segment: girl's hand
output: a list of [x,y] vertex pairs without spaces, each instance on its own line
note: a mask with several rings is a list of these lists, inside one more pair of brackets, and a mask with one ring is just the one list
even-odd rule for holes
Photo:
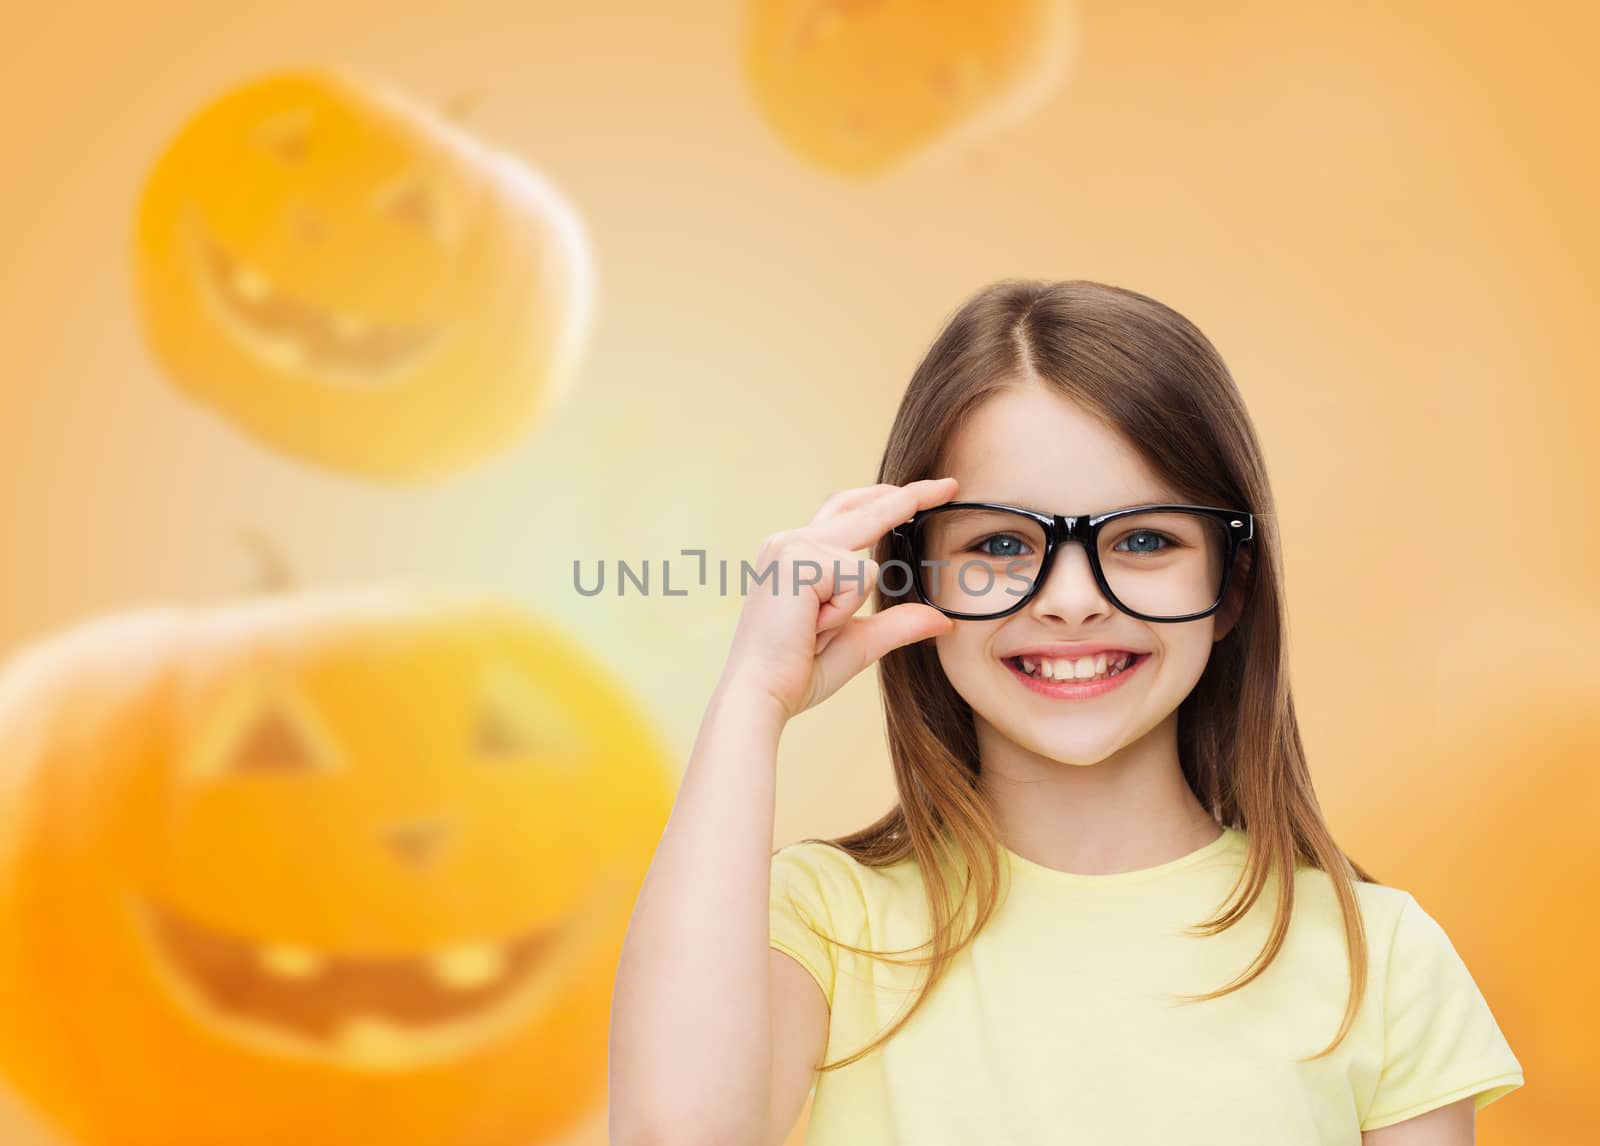
[[[909,600],[865,617],[853,617],[877,583],[879,565],[853,551],[872,548],[890,528],[909,519],[918,510],[948,501],[957,490],[955,478],[938,478],[898,485],[884,484],[841,491],[828,498],[807,526],[770,535],[764,542],[754,566],[756,576],[768,579],[752,585],[739,617],[720,687],[766,695],[776,701],[787,720],[825,700],[856,674],[893,648],[952,631],[955,622],[930,606]],[[802,574],[814,584],[800,584]]]

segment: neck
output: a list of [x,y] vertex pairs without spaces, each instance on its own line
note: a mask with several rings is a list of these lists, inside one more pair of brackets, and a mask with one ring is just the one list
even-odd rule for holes
[[1003,844],[1012,851],[1043,866],[1080,874],[1110,874],[1153,866],[1181,857],[1216,839],[1221,829],[1193,793],[1183,775],[1177,749],[1177,711],[1138,739],[1097,760],[1046,754],[1045,746],[1018,744],[976,715],[980,762],[980,788],[990,803]]

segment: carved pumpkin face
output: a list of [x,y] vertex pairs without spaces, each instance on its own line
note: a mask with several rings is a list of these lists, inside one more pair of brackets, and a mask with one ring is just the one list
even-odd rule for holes
[[484,1144],[544,1140],[603,1099],[609,994],[632,901],[671,803],[659,747],[625,695],[579,647],[510,607],[373,594],[358,597],[301,594],[200,612],[152,611],[88,625],[18,659],[0,679],[0,829],[0,1067],[81,1142],[248,1143],[290,1140]]
[[937,144],[953,145],[1031,110],[1059,79],[1066,48],[1065,0],[961,0],[936,4],[916,0],[751,0],[744,59],[747,77],[766,118],[788,145],[816,166],[849,175],[873,175]]
[[147,343],[178,386],[272,447],[313,462],[374,478],[410,478],[458,467],[508,443],[567,386],[588,321],[592,289],[588,247],[575,212],[536,174],[393,91],[328,74],[295,72],[260,80],[228,93],[193,117],[161,156],[147,182],[137,219],[136,278]]

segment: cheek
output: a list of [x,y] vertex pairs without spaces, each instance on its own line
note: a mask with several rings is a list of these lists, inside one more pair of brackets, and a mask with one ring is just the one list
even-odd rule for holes
[[1204,671],[1209,661],[1213,646],[1214,623],[1210,617],[1189,624],[1165,626],[1173,631],[1166,634],[1158,645],[1160,674],[1164,679],[1162,688],[1180,690],[1182,695],[1187,695]]
[[1197,675],[1209,661],[1214,645],[1216,634],[1216,616],[1214,614],[1198,621],[1173,627],[1185,630],[1169,643],[1182,647],[1185,662],[1193,665]]
[[943,672],[960,693],[963,676],[962,665],[968,659],[965,650],[959,623],[955,632],[934,638],[935,649]]
[[1004,713],[1004,701],[1011,686],[1005,676],[1007,668],[992,651],[994,644],[987,632],[970,622],[959,622],[954,632],[933,638],[942,669],[952,687],[980,717],[986,715],[997,717]]

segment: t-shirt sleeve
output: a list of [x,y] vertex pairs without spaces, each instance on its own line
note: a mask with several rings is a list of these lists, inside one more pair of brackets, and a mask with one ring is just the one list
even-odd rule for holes
[[829,936],[839,937],[839,914],[837,881],[826,854],[829,845],[801,841],[778,850],[771,862],[770,946],[791,955],[809,972],[823,991],[831,1012],[840,949],[812,931],[813,926]]
[[1396,1123],[1473,1095],[1475,1111],[1524,1084],[1522,1068],[1503,1035],[1485,999],[1443,928],[1407,892],[1392,935],[1384,984],[1384,1062],[1373,1099],[1360,1127],[1363,1132]]

